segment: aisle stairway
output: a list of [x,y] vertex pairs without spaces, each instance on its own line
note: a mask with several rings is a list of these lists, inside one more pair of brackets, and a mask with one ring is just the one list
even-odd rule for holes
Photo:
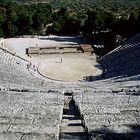
[[60,128],[60,140],[70,140],[68,139],[75,140],[86,140],[88,139],[85,132],[83,126],[82,128],[82,123],[78,113],[78,110],[76,108],[75,103],[73,99],[71,94],[67,95],[65,94],[64,104],[63,115],[62,122]]

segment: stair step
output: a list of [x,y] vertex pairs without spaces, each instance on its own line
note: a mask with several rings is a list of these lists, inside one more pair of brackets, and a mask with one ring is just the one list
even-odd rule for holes
[[63,120],[66,121],[77,122],[81,122],[81,119],[77,117],[71,116],[63,116]]
[[61,134],[62,132],[65,133],[83,133],[84,132],[84,128],[80,126],[66,126],[61,128]]
[[68,126],[78,127],[82,127],[82,123],[80,122],[67,122],[63,120],[62,125],[63,126],[67,126],[70,127]]
[[80,118],[81,117],[77,116],[77,112],[76,108],[77,109],[73,100],[72,101],[72,97],[65,97],[63,112],[62,122],[60,126],[60,140],[87,140],[86,133],[84,132],[84,128],[82,127],[82,123]]
[[81,119],[79,117],[72,114],[63,114],[63,119],[65,119],[67,117],[71,117],[72,119],[72,117],[76,119]]
[[62,120],[62,126],[82,126],[81,120]]
[[60,136],[61,140],[87,140],[87,138],[85,134],[86,133],[62,133]]

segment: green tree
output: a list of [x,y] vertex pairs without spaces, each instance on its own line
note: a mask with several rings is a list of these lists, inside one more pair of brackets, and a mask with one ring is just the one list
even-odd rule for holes
[[69,14],[69,13],[67,9],[62,7],[59,11],[53,13],[52,17],[53,21],[53,33],[58,33],[56,34],[60,33],[64,33],[65,32],[66,34],[65,29],[66,21],[68,21],[70,17]]
[[16,23],[16,24],[18,28],[18,33],[19,35],[28,34],[32,34],[31,28],[32,24],[32,18],[28,13],[26,10],[25,12],[23,12],[18,15],[18,19]]
[[87,13],[88,17],[89,18],[85,21],[84,26],[84,34],[91,34],[95,29],[96,31],[96,24],[97,16],[97,12],[94,10],[91,11],[90,9]]
[[4,36],[3,35],[3,31],[2,26],[4,22],[6,15],[6,9],[4,7],[0,7],[0,37]]
[[12,23],[10,20],[8,20],[4,22],[2,26],[3,28],[3,33],[5,37],[13,37],[14,36],[16,31],[17,31],[17,29]]
[[88,18],[85,22],[84,26],[84,30],[85,34],[92,34],[92,32],[96,32],[96,31],[98,32],[109,29],[111,30],[114,25],[116,21],[116,19],[114,15],[112,14],[114,13],[103,11],[105,10],[98,10],[94,11],[96,10],[92,11],[90,11],[92,10],[88,11],[87,16],[88,14]]
[[40,33],[44,26],[45,20],[45,15],[43,13],[37,12],[33,15],[32,22],[33,20],[33,26],[34,32],[40,34]]

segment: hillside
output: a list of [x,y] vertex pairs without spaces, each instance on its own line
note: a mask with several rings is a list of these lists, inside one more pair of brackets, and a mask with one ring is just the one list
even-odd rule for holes
[[[85,35],[89,35],[95,32],[108,31],[113,31],[114,34],[119,34],[125,37],[130,36],[138,32],[139,32],[140,22],[139,23],[140,15],[140,4],[139,0],[108,0],[31,0],[0,0],[0,36],[11,37],[26,34],[77,34],[82,33],[85,37]],[[52,25],[49,28],[48,25]]]
[[[91,7],[97,6],[101,8],[110,9],[114,10],[119,9],[123,7],[140,7],[140,1],[138,0],[12,0],[17,2],[24,3],[26,2],[29,3],[39,2],[44,3],[49,3],[55,8],[61,7],[63,6],[72,8],[76,8]],[[1,0],[4,1],[8,1],[6,0]]]

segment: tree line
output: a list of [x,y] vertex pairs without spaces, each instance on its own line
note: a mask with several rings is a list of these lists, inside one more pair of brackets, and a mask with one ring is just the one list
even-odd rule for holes
[[113,11],[103,10],[105,9],[100,9],[96,7],[92,9],[88,8],[83,11],[75,11],[72,9],[63,7],[54,9],[52,6],[46,3],[38,3],[24,4],[20,4],[13,2],[0,2],[0,36],[3,37],[11,37],[25,35],[46,35],[51,33],[54,34],[67,34],[65,35],[77,34],[81,33],[86,36],[87,35],[92,34],[96,32],[108,31],[112,31],[116,34],[120,34],[124,36],[127,36],[140,31],[139,26],[140,28],[140,9],[138,8],[132,9],[127,13],[118,14]]

